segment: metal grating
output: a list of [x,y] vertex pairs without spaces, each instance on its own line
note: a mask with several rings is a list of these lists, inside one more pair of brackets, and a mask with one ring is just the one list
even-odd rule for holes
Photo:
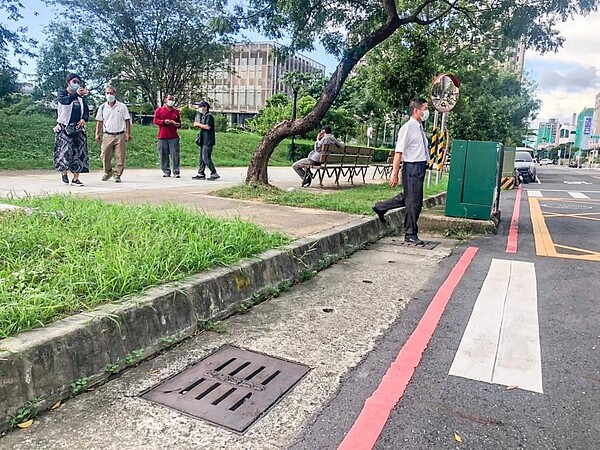
[[577,204],[571,203],[549,203],[547,204],[543,204],[540,206],[556,209],[578,210],[583,210],[592,209],[592,207],[588,205]]
[[171,408],[184,413],[239,432],[244,432],[299,382],[310,369],[310,367],[230,346],[225,346],[198,363],[142,394],[142,398]]
[[423,246],[407,243],[403,240],[401,240],[391,239],[395,246],[396,245],[402,246],[408,248],[415,248],[428,250],[432,250],[437,247],[440,243],[441,242],[433,241],[424,241],[425,243]]

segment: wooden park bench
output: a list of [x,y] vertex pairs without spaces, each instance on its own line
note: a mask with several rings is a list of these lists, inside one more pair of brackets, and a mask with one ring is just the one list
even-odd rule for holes
[[373,180],[378,173],[382,179],[383,177],[388,178],[391,176],[393,166],[393,162],[395,154],[395,150],[389,150],[388,155],[386,162],[376,163],[371,164],[374,168],[372,178]]
[[352,185],[355,176],[362,176],[363,183],[365,183],[365,176],[373,157],[373,149],[368,147],[346,146],[342,149],[334,145],[324,145],[324,159],[320,166],[308,165],[303,166],[308,172],[312,178],[318,177],[320,187],[323,187],[323,180],[325,177],[330,178],[335,178],[335,182],[339,187],[339,181],[341,177],[346,178]]

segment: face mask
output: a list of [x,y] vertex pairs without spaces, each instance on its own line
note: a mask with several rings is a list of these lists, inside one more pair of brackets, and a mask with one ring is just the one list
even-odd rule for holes
[[115,95],[111,94],[107,94],[105,95],[106,99],[109,103],[114,101],[115,99]]
[[166,102],[167,104],[167,106],[172,107],[174,106],[175,102],[174,100],[170,100]]
[[77,83],[70,83],[70,89],[75,92],[76,91],[79,89],[80,85]]
[[422,120],[423,122],[427,121],[430,115],[429,110],[425,110],[423,113],[423,116]]
[[207,110],[203,107],[200,107],[199,110],[200,113],[204,114],[206,111]]

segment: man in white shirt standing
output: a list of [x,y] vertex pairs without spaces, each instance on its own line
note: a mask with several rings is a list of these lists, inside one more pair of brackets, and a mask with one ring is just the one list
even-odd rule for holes
[[422,207],[423,199],[423,185],[429,157],[427,138],[422,125],[429,117],[427,102],[424,98],[417,97],[410,100],[409,111],[410,119],[400,128],[396,145],[391,178],[389,184],[393,187],[398,184],[400,166],[402,162],[402,180],[403,192],[390,199],[378,203],[373,206],[373,210],[382,222],[386,223],[384,216],[391,209],[406,207],[404,223],[405,233],[405,242],[416,245],[424,245],[423,241],[418,238],[418,221]]
[[[100,106],[97,113],[96,118],[97,123],[95,137],[96,141],[100,143],[100,130],[102,129],[101,159],[103,164],[104,174],[101,181],[108,181],[114,174],[115,182],[120,183],[125,164],[127,142],[131,141],[131,119],[126,105],[116,100],[116,89],[109,85],[105,90],[105,96],[107,101]],[[116,165],[113,172],[112,163],[112,159],[114,153]]]

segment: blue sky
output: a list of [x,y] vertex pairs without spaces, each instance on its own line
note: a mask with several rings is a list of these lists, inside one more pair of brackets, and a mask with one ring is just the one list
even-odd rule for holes
[[[585,17],[577,17],[560,25],[561,34],[566,38],[565,45],[556,53],[541,55],[532,51],[527,51],[525,59],[525,73],[538,84],[537,95],[543,102],[537,121],[557,117],[564,122],[568,122],[573,112],[579,112],[585,107],[593,107],[596,95],[600,90],[600,32],[600,11]],[[48,7],[40,0],[23,0],[25,19],[18,24],[29,27],[29,35],[41,41],[44,39],[44,29],[56,14],[56,9]],[[326,65],[327,73],[331,73],[337,65],[337,59],[325,52],[321,47],[306,55]],[[35,63],[30,61],[22,70],[26,73],[34,73]],[[16,28],[16,23],[8,25]],[[36,17],[35,12],[40,13]]]
[[[14,29],[18,26],[26,26],[28,29],[28,35],[36,39],[41,42],[45,40],[44,29],[59,11],[56,7],[49,7],[41,0],[21,0],[25,8],[22,11],[24,19],[18,23],[8,24],[10,28]],[[303,54],[327,66],[327,74],[332,73],[338,62],[336,58],[326,53],[323,48],[319,46],[315,51],[309,52],[303,52]],[[21,68],[23,72],[31,74],[35,72],[35,60],[27,59],[27,64]],[[258,34],[254,33],[246,33],[244,37],[249,37],[252,39],[262,40]],[[12,62],[16,63],[16,58],[12,58]]]

